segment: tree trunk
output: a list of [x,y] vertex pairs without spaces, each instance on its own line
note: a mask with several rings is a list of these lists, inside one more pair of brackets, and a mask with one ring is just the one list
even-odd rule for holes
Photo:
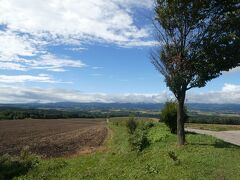
[[178,98],[178,102],[177,117],[177,131],[178,145],[180,145],[180,146],[185,144],[185,136],[184,123],[185,119],[184,114],[184,108],[185,96],[186,92],[185,92],[181,95],[182,96]]

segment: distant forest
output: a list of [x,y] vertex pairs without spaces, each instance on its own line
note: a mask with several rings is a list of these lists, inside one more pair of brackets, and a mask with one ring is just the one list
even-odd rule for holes
[[98,118],[119,117],[124,117],[129,116],[133,114],[136,116],[143,117],[159,117],[159,115],[154,114],[150,113],[134,112],[121,110],[115,111],[110,111],[112,110],[106,111],[100,111],[94,110],[96,111],[86,110],[67,110],[47,109],[37,109],[17,108],[1,108],[0,111],[0,120],[4,120],[4,119],[8,120],[21,119],[49,119],[70,118]]
[[[139,110],[129,110],[125,109],[115,110],[111,109],[107,110],[89,110],[69,109],[65,110],[61,109],[46,109],[24,108],[20,108],[0,107],[0,120],[4,120],[27,119],[56,119],[79,118],[99,118],[122,117],[127,117],[133,115],[136,117],[143,117],[156,118],[160,119],[160,111],[153,111],[147,110],[149,111]],[[205,115],[199,114],[191,111],[188,113],[189,117],[188,122],[193,123],[202,123],[225,124],[236,124],[240,125],[240,116],[231,116],[215,115],[217,114],[211,115]]]
[[[10,108],[41,109],[61,109],[70,110],[74,109],[87,110],[114,110],[118,109],[123,110],[147,110],[158,111],[164,107],[164,103],[84,103],[64,102],[60,102],[56,103],[38,103],[16,104],[0,104],[0,108]],[[210,104],[190,103],[186,103],[186,107],[187,106],[189,110],[198,110],[208,112],[219,112],[236,113],[240,113],[240,104]]]

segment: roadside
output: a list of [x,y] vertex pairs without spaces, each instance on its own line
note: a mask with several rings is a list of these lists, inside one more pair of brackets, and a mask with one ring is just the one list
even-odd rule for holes
[[218,131],[223,131],[240,130],[240,125],[236,125],[220,124],[209,124],[193,123],[186,123],[186,128],[199,129],[203,130]]
[[191,132],[197,133],[199,134],[210,135],[222,140],[226,142],[240,146],[240,132],[239,130],[231,131],[213,131],[197,129],[190,128],[186,128],[186,131]]

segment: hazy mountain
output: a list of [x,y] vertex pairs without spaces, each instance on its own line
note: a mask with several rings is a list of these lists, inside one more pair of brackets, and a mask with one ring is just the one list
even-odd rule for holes
[[[23,104],[0,104],[0,108],[1,107],[26,108],[30,108],[49,109],[78,109],[85,110],[100,109],[98,110],[104,109],[102,110],[111,109],[127,109],[134,110],[132,109],[151,110],[159,110],[165,105],[161,103],[154,104],[156,103],[84,103],[64,102],[59,102],[57,103],[49,103],[43,104],[39,103]],[[192,104],[188,104],[187,103],[188,109],[193,110],[208,111],[223,112],[231,112],[240,113],[240,104],[206,104],[190,103]]]

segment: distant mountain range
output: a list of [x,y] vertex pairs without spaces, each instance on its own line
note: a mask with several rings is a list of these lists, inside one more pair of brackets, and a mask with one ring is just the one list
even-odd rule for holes
[[[118,109],[125,110],[129,109],[130,110],[150,110],[157,111],[163,108],[164,104],[160,103],[86,103],[64,102],[59,102],[57,103],[48,103],[44,104],[40,103],[18,104],[0,104],[0,108],[23,108],[44,109],[70,109],[91,110],[113,110]],[[212,112],[221,112],[236,113],[240,113],[240,104],[207,104],[189,103],[191,104],[187,104],[188,109],[191,110],[197,111],[197,110],[201,111]]]

